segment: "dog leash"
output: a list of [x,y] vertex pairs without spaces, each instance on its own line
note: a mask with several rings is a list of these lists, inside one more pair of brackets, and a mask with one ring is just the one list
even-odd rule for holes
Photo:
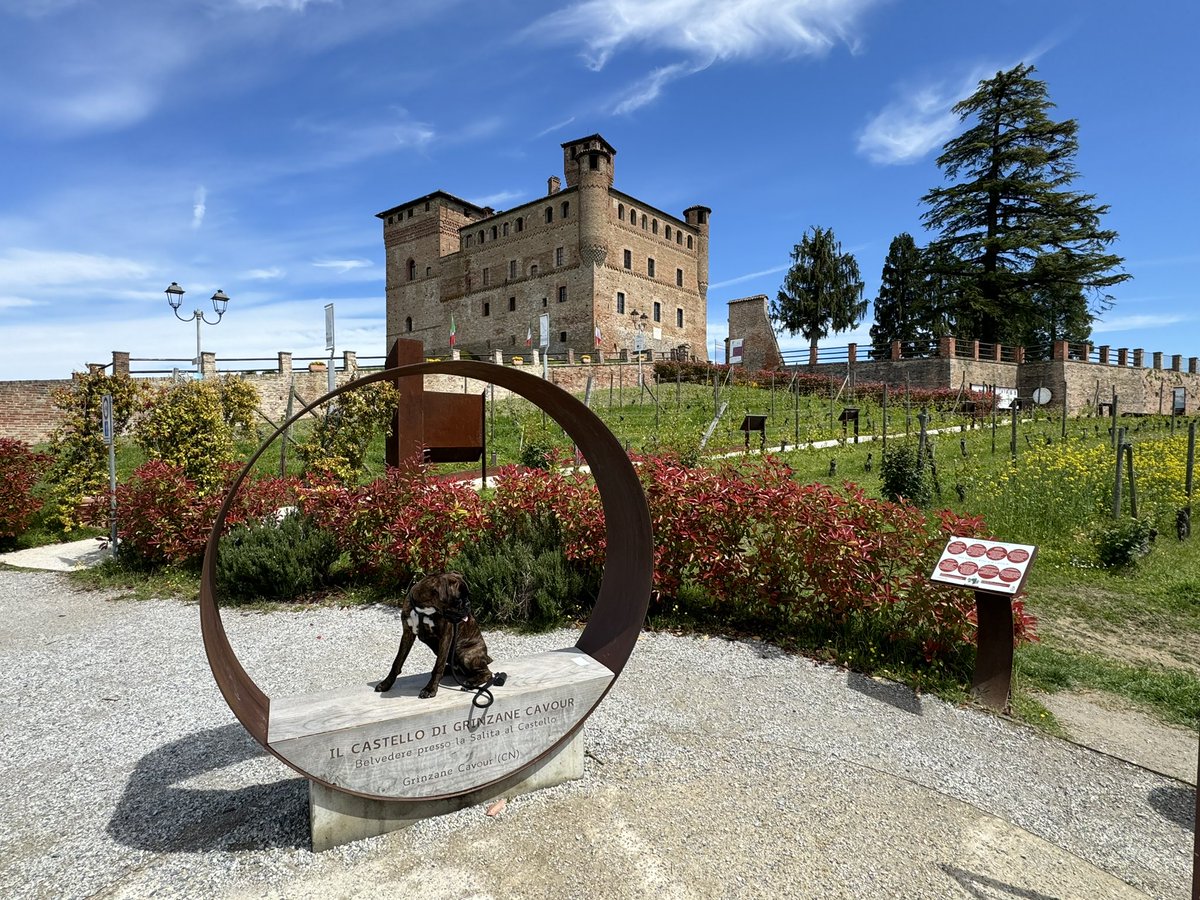
[[452,626],[452,641],[450,654],[450,663],[451,675],[463,691],[476,691],[472,701],[472,706],[481,710],[485,710],[493,704],[494,698],[490,688],[503,686],[507,679],[507,674],[502,672],[492,673],[480,686],[472,686],[465,683],[459,676],[455,662],[456,656],[455,651],[459,621],[455,620]]

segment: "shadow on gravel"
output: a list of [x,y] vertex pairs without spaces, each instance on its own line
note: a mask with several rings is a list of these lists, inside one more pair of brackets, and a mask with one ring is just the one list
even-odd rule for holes
[[209,776],[212,772],[262,755],[265,751],[237,724],[201,731],[160,747],[142,757],[130,778],[106,831],[117,841],[133,848],[162,852],[191,852],[309,846],[307,784],[301,777],[237,788],[183,787],[178,784],[198,777],[204,784],[235,780],[233,776]]
[[847,676],[847,687],[855,691],[877,700],[884,702],[903,711],[919,716],[923,715],[923,709],[920,697],[907,687],[896,683],[876,680],[856,672],[850,672]]
[[939,866],[971,896],[983,900],[994,900],[999,897],[1021,898],[1021,900],[1058,900],[1058,898],[1030,889],[1020,888],[984,875],[956,868],[946,864]]
[[1186,830],[1195,832],[1195,817],[1196,789],[1189,786],[1178,785],[1167,787],[1158,787],[1151,790],[1148,796],[1149,803],[1162,817]]

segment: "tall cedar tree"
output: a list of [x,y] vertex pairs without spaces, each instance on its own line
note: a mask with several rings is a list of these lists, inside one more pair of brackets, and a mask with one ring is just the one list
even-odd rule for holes
[[[953,108],[963,122],[974,117],[976,124],[946,144],[937,162],[947,179],[960,179],[956,184],[932,189],[921,200],[930,207],[923,217],[925,226],[940,233],[936,248],[956,263],[947,277],[960,282],[957,299],[968,307],[955,310],[956,327],[974,327],[974,332],[961,335],[991,342],[1053,331],[1045,305],[1049,296],[1090,295],[1096,306],[1081,310],[1088,326],[1096,313],[1112,305],[1104,290],[1131,277],[1119,269],[1123,258],[1105,251],[1118,235],[1099,225],[1109,206],[1095,204],[1095,195],[1068,190],[1076,176],[1077,124],[1073,119],[1054,123],[1045,113],[1052,107],[1043,81],[1030,77],[1035,68],[1023,64],[981,82],[976,92]],[[1047,254],[1054,256],[1052,265],[1037,265]]]
[[888,358],[892,341],[900,341],[904,355],[926,350],[930,330],[925,321],[927,286],[923,255],[910,234],[902,233],[892,240],[882,270],[879,293],[874,302],[874,323],[870,330],[875,358]]
[[842,252],[840,243],[834,237],[832,230],[814,226],[793,249],[791,256],[793,263],[771,309],[772,318],[792,335],[799,332],[809,341],[811,350],[815,351],[818,341],[828,335],[830,331],[839,332],[854,328],[866,311],[867,301],[862,298],[864,286],[853,254]]

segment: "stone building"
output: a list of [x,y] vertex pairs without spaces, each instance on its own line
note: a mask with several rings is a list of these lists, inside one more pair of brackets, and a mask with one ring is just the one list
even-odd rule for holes
[[426,354],[447,353],[452,319],[458,350],[481,357],[525,351],[528,334],[538,346],[540,314],[549,313],[549,352],[623,354],[641,345],[648,350],[705,359],[709,208],[691,205],[680,218],[613,188],[615,149],[598,134],[562,144],[565,187],[557,176],[549,178],[546,196],[502,212],[470,203],[439,190],[381,212],[386,258],[387,346],[399,336],[423,340]]

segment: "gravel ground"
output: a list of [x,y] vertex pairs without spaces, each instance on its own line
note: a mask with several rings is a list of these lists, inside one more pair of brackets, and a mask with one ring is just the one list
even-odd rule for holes
[[[584,780],[511,801],[500,816],[488,819],[478,807],[317,855],[308,849],[306,784],[249,738],[222,701],[204,661],[196,607],[172,600],[133,602],[73,591],[63,575],[0,570],[0,659],[6,688],[0,695],[0,897],[728,897],[1187,897],[1190,880],[1194,793],[1192,787],[971,709],[958,709],[906,689],[793,657],[764,644],[646,634],[617,684],[586,727],[587,774]],[[375,607],[263,614],[226,611],[225,624],[241,662],[270,697],[378,679],[389,666],[401,628],[395,610]],[[572,645],[575,631],[534,636],[489,634],[492,655],[501,657]]]

